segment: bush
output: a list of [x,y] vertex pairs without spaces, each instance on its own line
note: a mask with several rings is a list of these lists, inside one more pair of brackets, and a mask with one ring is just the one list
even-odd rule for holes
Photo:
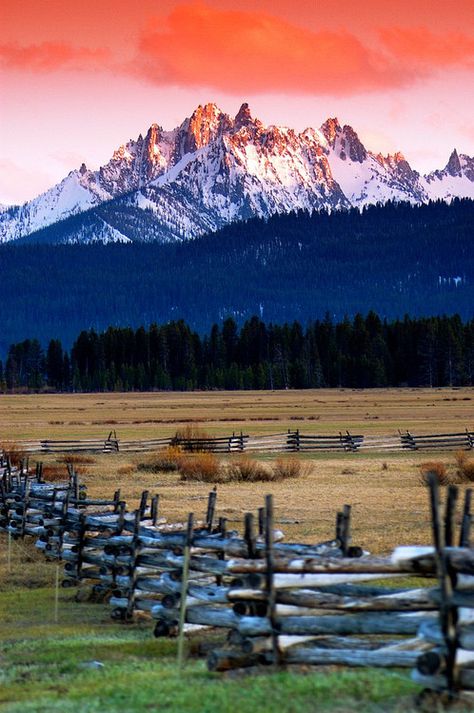
[[277,481],[296,478],[304,475],[308,475],[311,470],[311,466],[307,463],[304,463],[300,460],[296,458],[278,458],[273,465],[273,479]]
[[209,482],[213,483],[220,482],[226,482],[228,478],[227,474],[213,453],[199,453],[195,454],[183,455],[178,459],[178,468],[181,475],[181,480],[188,481]]
[[43,465],[43,473],[42,471],[43,479],[47,482],[60,482],[58,481],[68,482],[69,476],[66,465],[57,463],[52,463]]
[[136,468],[133,464],[129,463],[130,464],[125,464],[117,468],[117,475],[123,475],[125,476],[130,475],[134,472],[135,472]]
[[12,466],[16,467],[20,466],[22,461],[26,458],[28,454],[22,449],[21,445],[13,441],[7,441],[0,444],[0,452],[3,452],[4,455],[10,458],[10,462]]
[[[188,424],[183,428],[176,430],[175,438],[178,443],[182,441],[205,440],[212,437],[197,424]],[[195,443],[191,443],[187,444],[182,444],[186,451],[193,452],[205,452],[209,449],[205,444]]]
[[177,446],[170,446],[149,456],[144,460],[137,464],[137,470],[144,470],[156,473],[177,472],[179,460],[182,455],[181,449]]
[[474,461],[470,459],[466,451],[460,451],[455,452],[455,457],[457,468],[456,472],[460,482],[474,482]]
[[182,480],[214,483],[241,482],[251,483],[258,482],[270,482],[299,477],[306,474],[311,470],[311,466],[295,458],[286,459],[278,458],[273,465],[265,464],[244,455],[230,462],[220,463],[213,453],[202,453],[201,454],[187,455],[183,454],[178,460],[178,467]]
[[443,462],[437,461],[429,461],[419,465],[420,473],[420,480],[422,485],[429,485],[429,474],[434,473],[440,486],[446,486],[455,483],[457,479],[452,474],[448,473],[446,466]]
[[230,480],[240,482],[261,482],[270,481],[274,479],[273,471],[267,466],[246,456],[242,456],[231,463],[227,464],[226,469]]

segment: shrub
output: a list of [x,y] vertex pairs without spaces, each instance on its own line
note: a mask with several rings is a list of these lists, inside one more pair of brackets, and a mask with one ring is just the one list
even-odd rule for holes
[[[183,441],[204,440],[212,437],[197,424],[188,424],[183,428],[176,430],[175,439],[179,442]],[[206,452],[208,449],[206,444],[196,443],[183,444],[184,449],[190,452]]]
[[287,479],[291,479],[306,475],[308,475],[311,470],[310,464],[302,462],[302,461],[296,458],[278,458],[273,465],[273,472],[274,480],[278,481]]
[[243,455],[229,462],[220,463],[216,456],[211,453],[199,453],[197,454],[182,454],[177,458],[178,468],[182,480],[187,481],[208,482],[212,483],[243,482],[249,483],[260,482],[270,482],[296,478],[308,474],[311,470],[311,465],[295,458],[278,458],[273,465],[263,463]]
[[274,476],[272,470],[267,466],[247,456],[242,456],[230,463],[226,467],[230,480],[241,482],[264,482],[273,480]]
[[455,457],[457,468],[456,472],[460,482],[474,482],[474,462],[469,457],[466,451],[459,450],[455,453]]
[[448,473],[446,466],[443,462],[437,461],[422,462],[419,467],[420,471],[420,480],[422,485],[429,485],[429,474],[434,473],[440,486],[444,486],[456,483],[456,479],[453,475]]
[[181,480],[187,481],[210,482],[214,483],[219,482],[225,482],[229,479],[227,474],[213,453],[199,453],[195,454],[183,455],[178,459],[178,468],[181,475]]
[[21,445],[13,441],[8,441],[0,443],[0,452],[3,452],[4,455],[10,458],[10,462],[12,466],[19,467],[22,461],[26,458],[28,454],[22,449]]
[[125,464],[117,468],[117,475],[124,475],[124,476],[132,474],[136,469],[136,468],[133,464],[129,463],[130,464]]
[[176,472],[178,469],[178,463],[182,453],[181,449],[177,446],[170,446],[165,449],[158,451],[157,453],[151,454],[145,459],[137,464],[137,469],[150,471],[154,473],[167,472]]
[[69,478],[69,476],[66,465],[57,463],[52,463],[43,465],[43,473],[42,471],[43,479],[47,482],[56,482],[60,481],[67,482]]

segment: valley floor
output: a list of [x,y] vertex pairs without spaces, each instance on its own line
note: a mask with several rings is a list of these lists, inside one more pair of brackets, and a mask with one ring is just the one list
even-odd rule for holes
[[[189,657],[183,672],[176,667],[176,641],[154,639],[149,620],[126,625],[111,621],[107,605],[75,600],[71,590],[60,590],[58,621],[54,622],[54,584],[57,570],[28,542],[13,542],[9,572],[6,535],[0,535],[0,711],[9,712],[133,713],[150,710],[211,712],[269,713],[277,708],[283,713],[367,711],[371,713],[412,711],[417,690],[406,671],[326,669],[221,676],[207,672],[204,660],[195,658],[196,638],[188,641]],[[171,433],[191,420],[214,434],[235,430],[262,433],[298,427],[306,432],[332,433],[347,429],[361,433],[396,433],[398,427],[423,432],[462,430],[472,425],[474,389],[405,390],[361,392],[341,391],[222,393],[7,396],[0,397],[0,442],[25,438],[105,435],[114,427],[122,437],[146,438]],[[276,521],[288,540],[317,541],[333,536],[336,511],[345,503],[353,505],[353,542],[374,553],[387,552],[397,545],[431,542],[427,491],[420,481],[419,464],[435,458],[454,468],[453,453],[392,453],[319,455],[309,458],[305,474],[297,482],[218,484],[217,514],[226,516],[231,526],[238,526],[245,511],[258,508],[269,489],[274,493]],[[143,489],[161,493],[160,512],[173,522],[193,510],[198,518],[204,515],[210,484],[181,482],[176,474],[155,473],[138,467],[144,456],[129,454],[93,454],[90,463],[79,465],[90,496],[110,495],[117,486],[133,509]],[[47,462],[55,464],[62,456],[48,456]],[[91,667],[92,660],[105,664],[98,668]]]

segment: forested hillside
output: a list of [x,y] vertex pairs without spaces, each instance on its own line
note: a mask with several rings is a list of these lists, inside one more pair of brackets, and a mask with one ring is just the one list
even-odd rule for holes
[[217,233],[179,244],[127,244],[79,246],[7,245],[0,247],[0,353],[5,355],[10,344],[29,337],[45,342],[58,337],[68,348],[82,329],[104,330],[110,325],[135,327],[184,318],[193,330],[204,333],[210,325],[231,315],[239,325],[255,313],[267,322],[306,322],[324,317],[327,311],[335,320],[374,310],[383,318],[459,313],[466,320],[474,314],[474,256],[473,245],[474,201],[456,199],[450,206],[442,202],[416,207],[405,204],[390,204],[366,209],[317,214],[299,213],[233,224]]

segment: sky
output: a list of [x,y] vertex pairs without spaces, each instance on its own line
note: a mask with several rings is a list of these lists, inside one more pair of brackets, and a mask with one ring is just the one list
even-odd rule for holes
[[414,169],[425,172],[444,167],[453,148],[474,156],[474,0],[266,0],[139,0],[4,0],[0,5],[0,204],[23,203],[47,189],[84,162],[91,169],[107,162],[115,149],[156,122],[167,130],[176,127],[200,104],[215,102],[224,111],[234,115],[244,101],[249,103],[253,114],[267,124],[287,125],[299,130],[319,126],[329,117],[337,116],[342,124],[351,124],[369,150],[386,153],[402,151]]

